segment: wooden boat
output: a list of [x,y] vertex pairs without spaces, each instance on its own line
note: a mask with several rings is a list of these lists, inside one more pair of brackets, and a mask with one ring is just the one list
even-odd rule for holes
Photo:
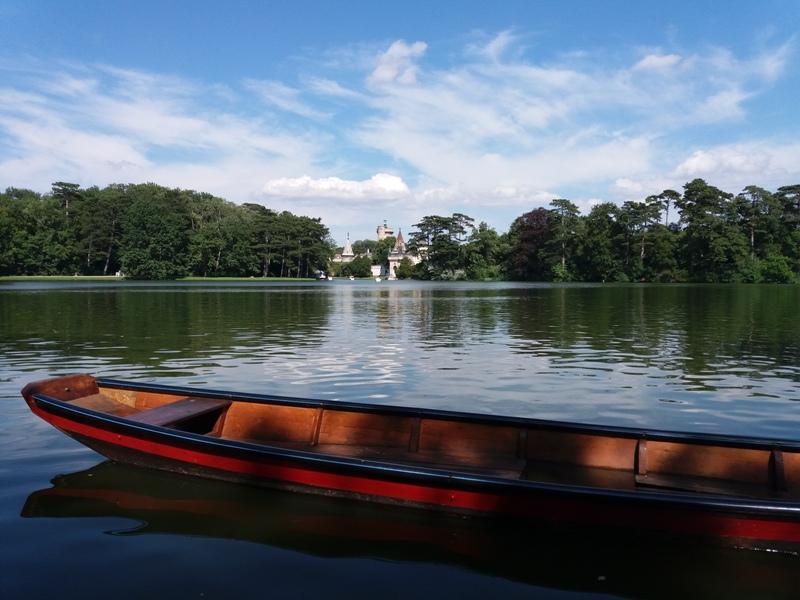
[[113,460],[208,477],[457,512],[549,519],[574,523],[621,526],[789,545],[800,543],[800,442],[597,426],[521,418],[216,391],[74,375],[27,384],[22,393],[34,413],[72,437]]

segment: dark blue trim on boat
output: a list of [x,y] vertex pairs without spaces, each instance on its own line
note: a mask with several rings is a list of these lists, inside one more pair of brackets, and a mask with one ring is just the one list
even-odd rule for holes
[[[694,510],[705,510],[780,518],[800,518],[800,502],[740,499],[708,494],[641,489],[631,491],[525,480],[515,480],[363,459],[336,456],[280,447],[224,439],[135,422],[71,404],[36,392],[31,397],[41,409],[79,422],[168,444],[211,451],[244,459],[259,457],[283,460],[331,472],[355,475],[376,479],[415,483],[435,487],[454,486],[458,488],[513,494],[526,493],[638,504]],[[97,380],[101,386],[201,396],[223,397],[230,400],[256,402],[272,402],[272,397],[250,394],[245,397],[224,392],[203,392],[190,388],[148,385],[130,385],[115,381],[113,386],[106,380]],[[298,405],[337,408],[344,404],[300,400]],[[402,412],[430,416],[430,411],[394,407]],[[348,404],[348,411],[354,407],[385,408],[358,404]],[[452,413],[471,420],[479,415]],[[433,411],[442,418],[452,418],[444,411]],[[515,423],[531,423],[526,419],[514,419]],[[494,421],[495,417],[481,418],[480,422]],[[600,427],[590,431],[606,431]]]

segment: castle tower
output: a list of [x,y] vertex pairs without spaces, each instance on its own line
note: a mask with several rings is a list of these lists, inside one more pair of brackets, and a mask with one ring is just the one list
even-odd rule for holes
[[376,230],[378,241],[381,241],[387,237],[394,236],[394,230],[388,226],[386,220],[384,220],[383,224],[378,226]]
[[406,252],[406,245],[403,238],[401,229],[399,229],[395,244],[390,254],[404,255]]
[[[343,259],[348,259],[348,257],[351,261],[354,257],[354,252],[353,252],[349,236],[349,231],[347,235],[346,243],[344,247],[341,255]],[[348,260],[344,262],[350,262]]]

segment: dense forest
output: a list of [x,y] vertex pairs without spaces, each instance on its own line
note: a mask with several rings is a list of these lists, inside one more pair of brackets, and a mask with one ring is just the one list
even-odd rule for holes
[[42,195],[29,190],[10,188],[0,195],[0,275],[110,275],[121,271],[127,277],[137,279],[170,279],[187,276],[313,277],[316,271],[325,269],[331,254],[332,243],[327,229],[318,219],[296,216],[288,212],[277,213],[257,204],[237,205],[209,194],[145,184],[81,188],[77,184],[58,182],[53,184],[51,193]]
[[[800,185],[782,186],[774,192],[750,185],[735,196],[697,179],[685,184],[682,193],[669,189],[640,201],[597,204],[584,216],[570,200],[554,199],[548,208],[537,208],[518,217],[504,234],[461,213],[424,216],[409,235],[408,248],[424,259],[417,265],[404,258],[397,273],[401,278],[552,281],[759,282],[791,283],[800,280]],[[166,279],[188,276],[309,277],[320,271],[330,272],[334,245],[321,220],[272,211],[258,204],[237,205],[209,194],[145,184],[82,188],[75,184],[58,182],[47,195],[11,187],[0,195],[0,275],[106,275],[122,271],[127,278]],[[380,241],[360,240],[351,244],[358,257],[351,264],[337,266],[338,274],[368,276],[370,264],[384,264],[395,238]]]
[[449,217],[429,216],[422,219],[410,237],[409,247],[418,251],[425,259],[410,272],[416,278],[439,279],[459,278],[478,279],[504,278],[534,281],[558,281],[753,282],[789,283],[798,281],[800,273],[800,185],[782,186],[775,193],[750,185],[735,196],[708,184],[699,178],[684,185],[683,194],[669,189],[638,202],[630,200],[621,205],[603,203],[593,206],[588,215],[581,215],[575,204],[565,199],[554,199],[548,208],[538,208],[516,218],[507,233],[500,235],[484,223],[475,226],[473,219],[458,212]]

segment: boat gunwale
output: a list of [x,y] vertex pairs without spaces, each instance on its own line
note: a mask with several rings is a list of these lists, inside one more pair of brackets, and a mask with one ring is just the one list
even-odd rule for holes
[[100,387],[200,397],[222,398],[230,401],[314,408],[322,408],[326,410],[349,411],[466,422],[488,425],[525,426],[543,430],[600,435],[611,435],[625,438],[701,445],[705,444],[761,450],[783,450],[800,452],[800,440],[791,440],[779,438],[761,438],[737,435],[639,428],[633,427],[593,424],[563,421],[424,408],[283,396],[266,394],[244,393],[113,379],[98,376],[95,380]]
[[[623,490],[574,484],[503,478],[434,468],[413,466],[402,463],[347,457],[216,437],[136,422],[129,419],[78,406],[42,393],[33,392],[30,397],[40,406],[44,404],[52,412],[81,417],[76,421],[92,424],[105,423],[123,431],[141,433],[168,443],[172,439],[186,444],[214,449],[233,454],[247,454],[280,459],[311,465],[317,465],[367,477],[386,479],[386,475],[405,482],[410,481],[426,485],[454,484],[471,489],[485,490],[489,488],[498,492],[537,492],[574,497],[587,497],[603,501],[623,501],[664,506],[677,509],[704,510],[779,518],[800,518],[800,501],[788,501],[777,498],[761,500],[755,498],[733,497],[724,495],[647,489]],[[159,391],[166,389],[184,391],[193,389],[158,385]],[[242,401],[258,402],[256,398]],[[471,416],[469,412],[456,414]]]

